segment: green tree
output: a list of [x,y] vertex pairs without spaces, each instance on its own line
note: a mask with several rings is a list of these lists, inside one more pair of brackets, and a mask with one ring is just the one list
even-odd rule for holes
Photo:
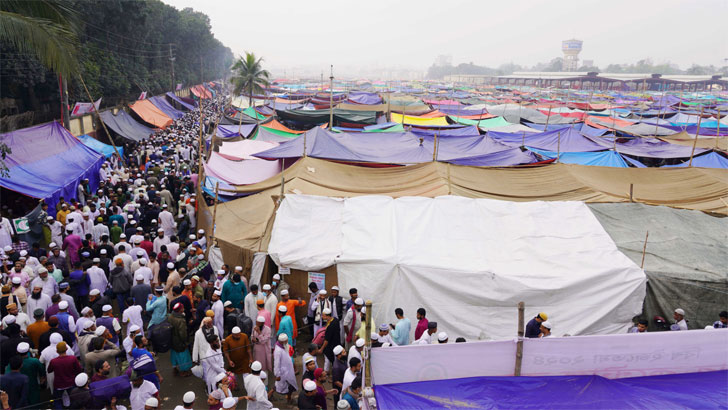
[[249,98],[249,105],[252,106],[252,102],[253,94],[263,92],[265,87],[269,86],[270,73],[266,70],[262,68],[262,58],[256,58],[255,53],[246,52],[244,57],[240,57],[235,63],[232,68],[233,74],[231,81],[234,87],[233,91],[236,96],[246,92]]

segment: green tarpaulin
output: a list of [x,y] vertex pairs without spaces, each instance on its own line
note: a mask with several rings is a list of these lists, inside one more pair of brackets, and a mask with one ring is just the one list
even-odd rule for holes
[[481,130],[487,130],[491,128],[495,128],[513,124],[511,124],[502,117],[498,117],[490,118],[482,120],[474,120],[462,118],[454,116],[448,116],[453,121],[465,125],[474,125],[478,126]]

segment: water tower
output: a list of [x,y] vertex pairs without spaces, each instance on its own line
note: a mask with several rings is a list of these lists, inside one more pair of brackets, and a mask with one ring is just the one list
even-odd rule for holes
[[578,56],[582,49],[583,42],[581,40],[573,39],[562,41],[562,51],[564,55],[563,68],[564,71],[576,71],[578,67]]

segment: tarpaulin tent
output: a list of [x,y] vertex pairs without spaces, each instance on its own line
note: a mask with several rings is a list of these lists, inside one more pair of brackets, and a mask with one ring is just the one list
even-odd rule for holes
[[[668,143],[656,138],[636,138],[623,142],[616,142],[616,149],[619,153],[641,157],[658,158],[684,158],[689,157],[693,151],[691,147]],[[587,137],[606,149],[615,148],[613,137]],[[708,151],[705,149],[696,148],[694,152],[696,155]]]
[[136,113],[146,122],[159,128],[163,129],[174,123],[173,119],[168,116],[148,100],[139,100],[129,105],[130,108]]
[[691,135],[685,132],[681,132],[668,136],[659,137],[659,139],[674,144],[692,147],[694,144],[697,148],[714,149],[719,149],[723,151],[728,151],[728,137],[703,137],[699,136],[696,141],[695,134]]
[[[711,152],[706,154],[698,156],[693,158],[692,162],[692,166],[694,167],[711,168],[728,169],[728,160],[722,155],[716,152]],[[689,160],[682,163],[674,165],[665,165],[662,167],[687,167],[691,165]]]
[[[108,145],[86,134],[77,137],[83,144],[108,158],[115,154],[116,151],[112,145]],[[123,147],[117,147],[119,153],[123,158]]]
[[373,105],[380,104],[382,101],[381,97],[376,93],[360,92],[351,92],[348,97],[347,101],[351,103],[367,105]]
[[167,101],[165,97],[161,96],[154,96],[149,98],[150,102],[167,116],[174,120],[181,118],[184,114],[183,112],[176,109]]
[[725,296],[728,292],[728,219],[709,215],[703,212],[639,204],[588,204],[591,210],[621,251],[636,263],[641,263],[646,235],[649,231],[644,259],[644,267],[648,280],[643,316],[654,327],[652,319],[656,314],[671,320],[675,308],[685,309],[689,329],[700,329],[718,320],[717,313],[726,309]]
[[0,176],[0,186],[24,195],[45,200],[49,207],[49,214],[55,215],[55,205],[61,196],[68,198],[76,198],[79,180],[88,178],[92,192],[98,185],[99,175],[98,171],[104,161],[104,156],[84,144],[56,121],[1,134],[0,139],[12,150],[4,160],[8,170],[6,176]]
[[274,142],[280,143],[288,141],[299,136],[296,134],[288,134],[281,131],[274,130],[268,129],[264,127],[258,127],[258,128],[254,135],[249,138],[252,140]]
[[558,161],[562,163],[596,166],[627,168],[628,166],[622,156],[618,153],[613,151],[591,152],[563,152],[559,153],[552,151],[535,149],[531,147],[526,147],[531,151],[542,156],[549,159],[556,159],[558,156]]
[[[559,322],[552,330],[554,335],[582,335],[626,332],[634,316],[641,312],[647,278],[640,268],[620,252],[585,204],[580,202],[516,202],[446,196],[436,198],[367,196],[341,199],[287,194],[276,214],[267,252],[278,265],[306,271],[317,271],[336,264],[340,288],[356,288],[371,298],[375,306],[373,323],[384,323],[397,306],[410,313],[423,306],[438,323],[438,329],[470,339],[508,339],[514,336],[513,314],[518,301],[527,300],[531,312],[546,311]],[[463,320],[467,317],[479,317],[477,321]]]
[[[277,115],[280,119],[285,120],[294,121],[302,124],[317,125],[328,122],[330,118],[330,110],[276,110]],[[334,122],[339,122],[363,124],[376,124],[376,111],[355,111],[351,110],[333,109]]]
[[[261,127],[268,129],[270,131],[283,136],[290,136],[293,134],[301,134],[306,131],[300,131],[291,129],[282,124],[274,118],[273,119],[261,125]],[[277,133],[279,132],[284,134]]]
[[254,140],[241,140],[243,141],[227,142],[223,142],[219,148],[218,153],[225,158],[231,160],[256,159],[253,154],[267,150],[278,146],[279,144],[275,142],[260,141]]
[[411,132],[417,135],[424,136],[432,136],[436,135],[440,138],[441,137],[448,138],[446,137],[467,136],[479,136],[480,132],[476,126],[464,126],[464,127],[444,129],[425,129],[414,127],[409,127]]
[[538,160],[534,154],[528,151],[523,151],[519,148],[511,148],[506,150],[493,152],[493,153],[471,156],[465,156],[442,161],[457,165],[501,167],[504,166],[523,165],[538,162]]
[[217,136],[223,138],[229,138],[239,136],[246,138],[255,130],[257,124],[243,124],[239,125],[218,125],[217,130]]
[[139,123],[123,110],[119,110],[115,116],[111,110],[100,112],[99,114],[103,122],[115,132],[121,136],[132,141],[137,142],[141,141],[154,133],[154,129],[148,127]]
[[253,184],[267,179],[278,174],[281,170],[281,161],[273,161],[257,159],[245,160],[230,160],[213,151],[208,161],[204,165],[206,174],[220,179],[232,185],[242,185]]
[[662,409],[679,408],[686,409],[725,408],[725,398],[728,393],[728,371],[711,372],[639,377],[611,380],[596,376],[491,377],[483,377],[394,384],[376,387],[377,408],[382,410],[419,409],[469,409],[504,408],[537,409],[541,408],[576,409],[604,409],[629,408]]
[[505,133],[490,131],[486,134],[504,144],[516,147],[524,145],[544,150],[563,152],[579,152],[600,151],[610,148],[597,143],[571,128],[553,130],[540,133]]
[[166,95],[168,97],[172,100],[176,102],[188,110],[192,110],[196,108],[196,105],[183,100],[183,99],[179,97],[172,92],[167,92]]
[[426,118],[410,115],[403,115],[396,113],[390,113],[392,122],[402,123],[409,125],[434,126],[445,126],[450,125],[447,121],[446,117]]

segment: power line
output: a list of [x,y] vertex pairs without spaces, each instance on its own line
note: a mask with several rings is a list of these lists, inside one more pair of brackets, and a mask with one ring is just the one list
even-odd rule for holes
[[[133,47],[129,47],[119,44],[109,44],[108,40],[95,37],[94,36],[86,35],[87,38],[106,44],[107,48],[111,48],[113,47],[120,48],[139,53],[156,53],[160,52],[156,50],[141,50],[137,48]],[[168,43],[163,46],[168,47],[174,43]],[[162,46],[155,46],[161,49]]]
[[88,22],[84,20],[82,20],[85,24],[96,29],[115,36],[132,41],[139,43],[153,45],[167,45],[170,43],[160,43],[148,42],[141,40],[130,38],[117,33],[112,32],[100,27]]

